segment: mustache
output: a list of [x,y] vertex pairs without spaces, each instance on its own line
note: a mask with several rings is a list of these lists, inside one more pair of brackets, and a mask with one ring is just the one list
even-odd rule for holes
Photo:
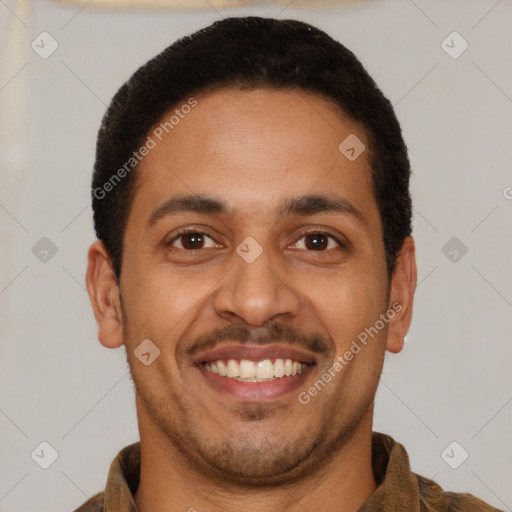
[[229,325],[215,330],[211,333],[200,335],[195,339],[191,346],[186,349],[185,353],[187,357],[191,358],[199,353],[213,348],[224,341],[236,341],[240,343],[251,343],[259,345],[263,345],[278,342],[286,342],[292,345],[298,345],[314,353],[323,355],[328,354],[332,351],[332,344],[330,344],[324,335],[319,332],[314,332],[310,334],[305,333],[302,329],[284,324],[272,323],[265,327],[250,328],[240,325]]

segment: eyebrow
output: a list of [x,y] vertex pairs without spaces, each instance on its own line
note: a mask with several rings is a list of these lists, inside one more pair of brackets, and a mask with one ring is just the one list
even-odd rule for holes
[[[289,216],[304,216],[322,213],[338,213],[350,215],[364,222],[361,212],[349,201],[341,197],[331,194],[325,195],[309,194],[296,197],[291,197],[283,199],[278,212],[279,219]],[[148,221],[148,227],[152,227],[163,218],[173,214],[192,212],[209,215],[227,215],[232,211],[223,200],[215,198],[196,194],[190,195],[174,196],[155,209],[151,214]]]

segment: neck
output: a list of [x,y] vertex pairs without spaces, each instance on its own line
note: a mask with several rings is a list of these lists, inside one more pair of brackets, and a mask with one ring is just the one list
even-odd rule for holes
[[161,433],[151,423],[139,421],[141,444],[141,469],[139,486],[135,495],[135,501],[140,512],[168,512],[170,503],[173,510],[212,512],[267,511],[300,512],[311,510],[356,512],[376,489],[371,460],[371,441],[372,407],[348,443],[339,450],[329,463],[319,471],[291,484],[269,487],[246,487],[242,488],[224,487],[210,481],[207,475],[197,472],[174,446],[162,437]]

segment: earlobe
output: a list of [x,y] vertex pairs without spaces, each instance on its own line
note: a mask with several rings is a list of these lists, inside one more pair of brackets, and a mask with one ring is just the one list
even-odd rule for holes
[[412,318],[413,302],[417,279],[417,272],[415,256],[415,246],[414,241],[411,237],[407,237],[404,242],[400,251],[397,256],[395,268],[391,281],[390,297],[388,307],[390,312],[394,310],[393,318],[389,315],[390,319],[386,346],[386,350],[393,353],[397,353],[401,351],[404,345],[404,339],[410,326]]
[[86,284],[94,314],[98,325],[98,339],[106,348],[117,348],[123,344],[122,327],[122,320],[119,293],[119,288],[109,255],[102,241],[96,240],[90,247],[88,253],[88,266],[86,276]]

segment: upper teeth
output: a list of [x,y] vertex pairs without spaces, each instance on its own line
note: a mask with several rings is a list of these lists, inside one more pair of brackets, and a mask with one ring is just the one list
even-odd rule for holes
[[203,364],[207,371],[240,381],[258,382],[271,380],[287,376],[291,376],[302,373],[304,368],[304,363],[288,359],[276,359],[274,360],[266,359],[258,361],[243,359],[239,361],[232,359],[226,360],[211,361]]

